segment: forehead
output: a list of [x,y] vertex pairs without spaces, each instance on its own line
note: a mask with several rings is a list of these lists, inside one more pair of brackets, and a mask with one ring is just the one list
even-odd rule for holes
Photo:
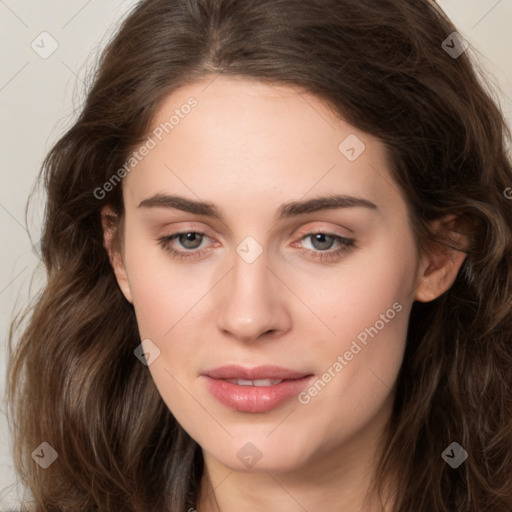
[[297,199],[308,194],[315,195],[333,191],[363,196],[373,200],[398,193],[389,172],[385,147],[380,141],[339,118],[319,98],[285,85],[270,85],[247,79],[218,77],[188,85],[171,93],[162,103],[153,120],[148,136],[155,145],[127,177],[128,195],[135,201],[155,192],[178,191],[213,200],[212,194],[221,195],[231,201],[250,201],[255,197],[270,199]]

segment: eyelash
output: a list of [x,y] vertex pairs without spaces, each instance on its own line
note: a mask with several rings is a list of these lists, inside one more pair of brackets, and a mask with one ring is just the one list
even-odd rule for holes
[[[327,235],[342,245],[337,249],[329,252],[302,248],[301,252],[309,253],[312,258],[322,261],[334,261],[340,259],[356,247],[355,240],[350,238],[344,237],[330,233],[316,230],[312,230],[304,234],[300,239],[300,241],[317,234]],[[170,244],[173,240],[180,236],[192,233],[203,237],[210,238],[204,232],[192,231],[186,231],[178,232],[171,235],[160,237],[157,241],[166,251],[170,253],[173,258],[180,260],[191,258],[200,258],[204,250],[199,250],[179,251],[173,248]]]

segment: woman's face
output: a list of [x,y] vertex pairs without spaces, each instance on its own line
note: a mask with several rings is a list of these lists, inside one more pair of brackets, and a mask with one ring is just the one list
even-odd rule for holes
[[332,456],[362,456],[390,415],[395,383],[403,356],[410,308],[415,299],[421,266],[403,197],[391,176],[382,143],[335,117],[318,98],[287,87],[274,87],[243,79],[218,77],[212,82],[191,84],[170,95],[159,111],[144,150],[139,151],[138,163],[123,181],[125,211],[123,268],[117,271],[120,287],[134,306],[151,374],[164,401],[184,429],[200,444],[206,454],[229,468],[286,471]]

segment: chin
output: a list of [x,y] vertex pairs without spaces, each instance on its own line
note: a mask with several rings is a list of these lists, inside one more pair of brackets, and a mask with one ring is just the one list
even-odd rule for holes
[[[298,445],[296,439],[287,436],[288,440],[273,433],[267,440],[266,434],[260,437],[253,437],[247,436],[242,439],[232,439],[222,446],[217,443],[211,450],[206,449],[212,456],[225,466],[234,471],[251,472],[259,472],[266,471],[278,473],[293,471],[306,464],[308,459],[307,455],[308,451],[303,445]],[[275,438],[271,439],[274,434]]]

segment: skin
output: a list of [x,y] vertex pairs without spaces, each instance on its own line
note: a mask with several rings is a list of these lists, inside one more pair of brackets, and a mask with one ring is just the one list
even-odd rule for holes
[[[176,90],[164,102],[154,119],[153,128],[165,121],[193,95],[199,103],[122,181],[125,208],[124,237],[121,252],[116,251],[105,216],[113,211],[104,207],[105,244],[121,290],[135,308],[141,339],[150,339],[161,353],[148,368],[162,397],[180,424],[203,449],[205,465],[198,511],[242,511],[363,510],[363,499],[370,483],[385,424],[390,416],[397,378],[404,352],[408,318],[413,301],[432,301],[452,285],[465,255],[438,249],[422,255],[417,250],[405,199],[391,176],[383,143],[336,117],[319,99],[286,86],[271,86],[246,79],[217,77]],[[236,412],[216,400],[205,387],[201,372],[230,362],[250,366],[273,364],[322,376],[365,328],[372,326],[397,302],[402,308],[307,405],[293,399],[267,413]],[[355,196],[373,202],[378,209],[355,207],[323,210],[277,221],[276,212],[282,203],[310,199],[334,194]],[[221,220],[164,207],[139,207],[141,202],[157,194],[172,194],[216,204],[224,216]],[[312,251],[334,252],[341,243],[329,237],[321,243],[306,235],[308,230],[354,239],[356,245],[337,258],[321,260],[312,256]],[[175,259],[157,240],[181,231],[207,234],[189,244],[182,238],[168,243],[178,251],[203,252],[198,258]],[[353,133],[367,146],[357,160],[349,161],[337,147]],[[249,235],[263,248],[261,256],[248,264],[235,249]],[[236,455],[249,441],[258,449],[262,459],[249,468]],[[381,510],[375,502],[366,504],[364,510]]]

